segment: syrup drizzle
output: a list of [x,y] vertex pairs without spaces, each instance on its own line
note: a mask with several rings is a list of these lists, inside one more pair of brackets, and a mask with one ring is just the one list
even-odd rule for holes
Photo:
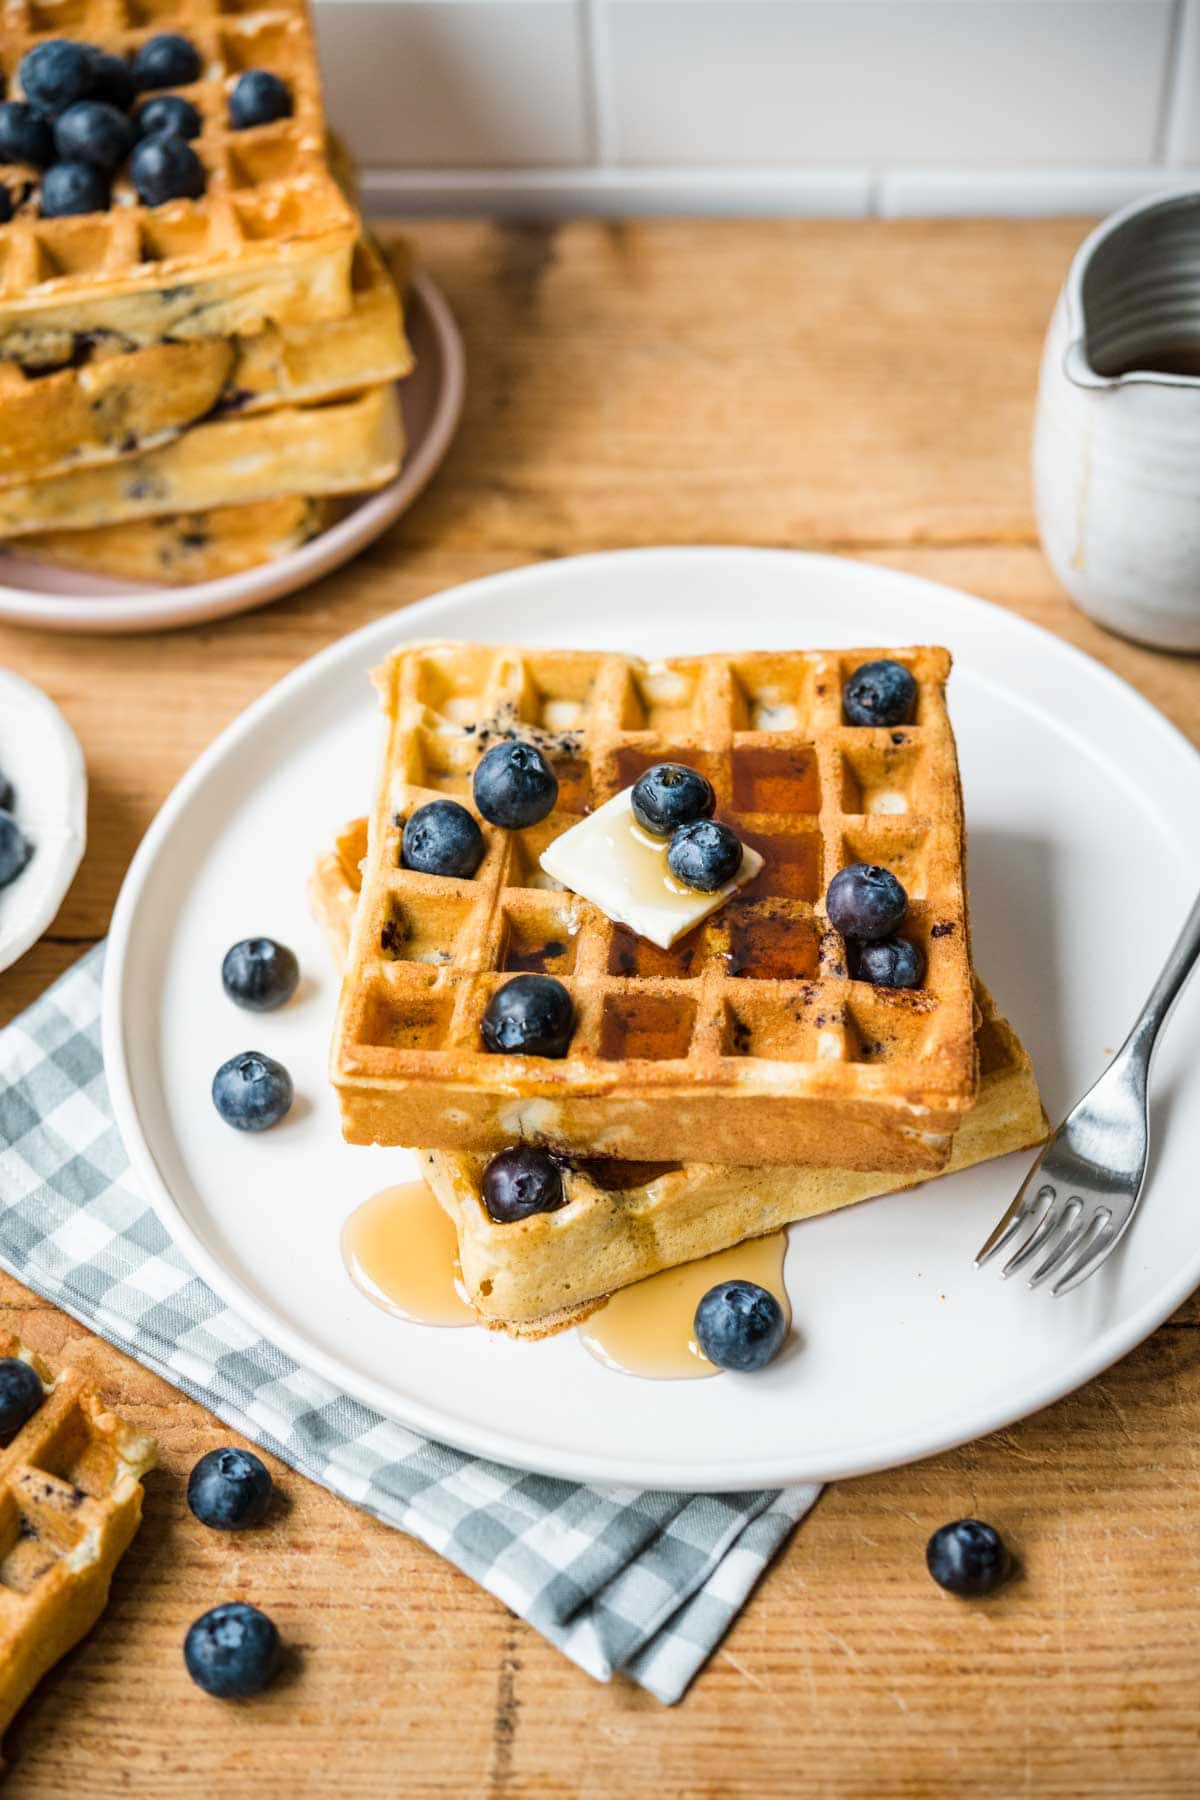
[[445,1327],[464,1327],[476,1323],[462,1284],[454,1227],[424,1180],[384,1188],[358,1207],[346,1221],[341,1236],[342,1255],[352,1281],[375,1306],[412,1322]]

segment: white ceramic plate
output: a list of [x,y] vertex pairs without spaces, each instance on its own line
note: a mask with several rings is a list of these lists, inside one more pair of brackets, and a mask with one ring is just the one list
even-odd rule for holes
[[[324,1064],[337,987],[303,893],[313,855],[368,801],[379,731],[366,671],[400,640],[435,635],[671,653],[709,648],[943,642],[957,657],[951,693],[967,796],[978,967],[1032,1050],[1050,1110],[1057,1113],[1095,1077],[1131,1022],[1200,882],[1200,839],[1183,823],[1200,817],[1200,757],[1132,690],[1066,645],[1003,611],[943,587],[867,565],[779,551],[643,550],[557,562],[486,579],[373,624],[299,668],[226,731],[174,792],[136,855],[114,916],[106,980],[105,1057],[119,1124],[149,1196],[194,1266],[253,1324],[301,1361],[406,1425],[480,1453],[566,1477],[687,1489],[741,1489],[859,1473],[929,1454],[1000,1427],[1068,1392],[1139,1342],[1200,1282],[1195,1170],[1200,1153],[1199,981],[1171,1025],[1155,1079],[1156,1150],[1145,1207],[1122,1252],[1092,1281],[1061,1301],[973,1270],[972,1254],[1015,1189],[1028,1159],[1019,1157],[793,1228],[786,1273],[798,1330],[792,1349],[764,1373],[685,1384],[620,1377],[592,1360],[573,1334],[530,1345],[478,1330],[436,1330],[395,1321],[368,1303],[345,1278],[337,1242],[346,1213],[375,1190],[411,1173],[405,1152],[344,1146]],[[255,1140],[226,1129],[210,1106],[210,1075],[226,1056],[253,1046],[290,1065],[301,1100],[284,1126]],[[248,933],[272,933],[296,947],[308,981],[280,1015],[247,1016],[223,999],[218,970],[225,947]]]
[[286,556],[258,568],[210,582],[183,587],[121,582],[22,556],[16,544],[0,556],[0,620],[72,632],[117,633],[196,624],[251,609],[302,588],[349,560],[390,526],[420,494],[447,452],[461,411],[465,381],[462,345],[455,321],[441,293],[428,275],[418,271],[411,280],[405,325],[416,359],[414,371],[398,384],[408,447],[398,476],[383,489],[362,498],[332,526]]
[[0,971],[9,967],[49,928],[77,872],[86,844],[87,781],[82,750],[67,720],[45,693],[11,670],[0,670],[0,768],[15,790],[15,816],[34,853],[20,876],[0,891]]

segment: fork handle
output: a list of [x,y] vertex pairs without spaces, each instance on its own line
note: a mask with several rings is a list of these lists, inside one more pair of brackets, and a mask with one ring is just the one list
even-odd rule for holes
[[1181,932],[1122,1050],[1140,1055],[1148,1061],[1161,1027],[1200,957],[1200,894],[1192,906]]

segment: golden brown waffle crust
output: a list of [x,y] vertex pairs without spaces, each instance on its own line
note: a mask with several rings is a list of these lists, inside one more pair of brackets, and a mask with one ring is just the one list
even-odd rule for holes
[[[977,1077],[964,881],[961,791],[944,690],[951,659],[943,648],[888,649],[914,672],[920,696],[913,726],[876,732],[842,724],[842,682],[878,649],[723,654],[648,662],[620,655],[429,642],[404,647],[376,675],[388,727],[358,910],[330,1063],[349,1141],[491,1151],[536,1140],[568,1153],[678,1161],[703,1144],[712,1160],[925,1171],[945,1164],[954,1127],[973,1101]],[[581,815],[666,757],[699,766],[717,788],[718,812],[767,858],[763,875],[673,952],[655,951],[577,897],[556,890],[539,868],[541,850]],[[539,741],[560,773],[559,810],[539,826],[509,834],[482,823],[488,854],[472,882],[420,875],[398,867],[402,821],[418,804],[451,793],[470,808],[470,776],[482,750],[505,734]],[[836,869],[860,860],[891,867],[911,894],[906,932],[925,948],[929,973],[921,991],[884,991],[848,979],[845,947],[823,913],[823,894]],[[562,1061],[485,1054],[479,1023],[492,992],[549,945],[561,952],[540,962],[572,991],[578,1027]]]
[[339,504],[334,500],[293,496],[195,513],[173,514],[88,529],[67,529],[28,536],[20,540],[23,554],[123,579],[179,585],[220,579],[272,561],[297,549],[335,521]]
[[[914,1184],[915,1178],[834,1168],[713,1166],[694,1163],[653,1167],[585,1159],[564,1173],[568,1204],[558,1212],[503,1226],[492,1220],[482,1202],[483,1155],[429,1150],[418,1152],[429,1183],[455,1226],[465,1286],[481,1323],[517,1336],[540,1338],[578,1323],[619,1287],[785,1225]],[[976,980],[977,1038],[981,1072],[977,1101],[954,1133],[947,1173],[1043,1140],[1048,1128],[1030,1058],[985,986]],[[366,820],[349,824],[315,867],[309,889],[313,914],[324,931],[336,966],[345,966],[367,844]]]
[[4,1728],[44,1673],[93,1626],[106,1604],[112,1573],[141,1521],[142,1477],[155,1464],[156,1444],[110,1410],[96,1387],[79,1372],[68,1368],[57,1374],[9,1333],[0,1333],[0,1357],[19,1357],[34,1366],[47,1393],[40,1408],[0,1453],[0,1490],[5,1496],[4,1525],[0,1540],[0,1732]]
[[[173,338],[221,337],[260,330],[266,322],[339,316],[348,310],[350,262],[359,222],[328,167],[321,93],[309,15],[303,0],[270,0],[250,12],[233,0],[191,0],[170,27],[185,30],[203,58],[202,79],[181,91],[201,112],[204,129],[193,145],[207,172],[205,196],[150,209],[140,204],[126,176],[118,180],[109,212],[41,220],[34,194],[0,230],[0,355],[33,366],[66,361],[78,332],[113,332],[132,348]],[[240,132],[228,128],[228,96],[242,69],[268,66],[286,80],[293,94],[293,117]],[[124,56],[168,23],[161,12],[135,26],[111,0],[83,0],[67,21],[72,35]],[[64,33],[36,0],[8,0],[0,13],[0,61],[10,74],[33,42]],[[32,185],[33,170],[0,170],[14,194]]]

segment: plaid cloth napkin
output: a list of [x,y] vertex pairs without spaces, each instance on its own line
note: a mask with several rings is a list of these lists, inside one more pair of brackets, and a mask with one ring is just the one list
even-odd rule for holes
[[418,1437],[306,1372],[239,1318],[192,1272],[137,1186],[111,1113],[99,1045],[102,945],[89,953],[0,1035],[0,1265],[298,1470],[446,1556],[599,1680],[621,1670],[667,1704],[678,1700],[721,1639],[770,1559],[817,1498],[818,1487],[729,1495],[694,1495],[623,1488],[599,1490],[505,1467]]

